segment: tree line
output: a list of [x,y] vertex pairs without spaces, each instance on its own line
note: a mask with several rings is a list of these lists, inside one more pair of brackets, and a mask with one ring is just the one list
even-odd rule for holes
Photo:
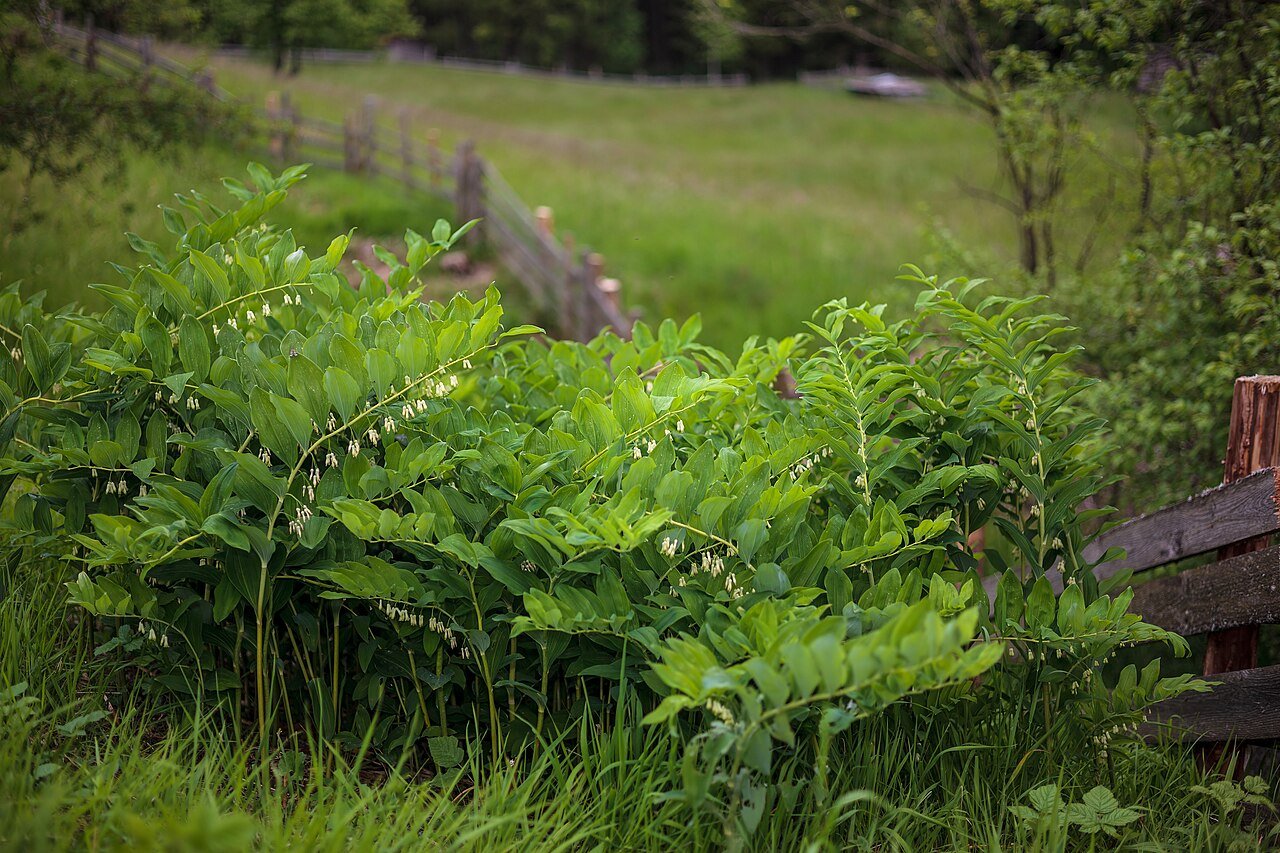
[[[793,0],[735,0],[731,3],[708,0],[339,0],[109,0],[70,0],[57,4],[71,21],[91,15],[97,25],[116,31],[145,32],[184,41],[246,45],[267,51],[281,70],[299,71],[303,49],[318,47],[371,49],[395,39],[410,39],[431,46],[439,55],[518,62],[541,67],[620,73],[681,74],[745,73],[757,78],[789,77],[805,69],[824,69],[847,63],[904,66],[894,53],[838,32],[813,32],[799,38],[759,37],[735,25],[740,19],[783,29],[804,26],[807,12]],[[889,26],[892,38],[911,38],[911,30],[873,11],[868,15]]]

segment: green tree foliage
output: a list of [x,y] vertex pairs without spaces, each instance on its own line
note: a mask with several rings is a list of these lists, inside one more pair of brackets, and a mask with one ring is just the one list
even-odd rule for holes
[[[141,73],[129,79],[88,71],[66,58],[55,47],[45,4],[23,2],[0,9],[0,167],[23,170],[22,197],[13,204],[8,228],[21,228],[29,212],[27,200],[33,181],[42,174],[60,181],[76,175],[92,164],[118,165],[129,150],[161,151],[168,147],[201,139],[213,129],[225,130],[232,125],[232,115],[210,99],[181,87],[154,82]],[[120,6],[121,21],[131,21],[155,6],[158,20],[165,21],[167,4],[138,1]]]
[[642,60],[641,17],[634,4],[594,0],[540,0],[517,3],[506,0],[483,0],[461,4],[455,0],[414,0],[412,9],[422,24],[422,38],[445,54],[515,61],[543,67],[598,68],[611,72],[630,72],[638,68]]
[[[690,727],[684,798],[725,805],[725,820],[751,832],[766,805],[774,760],[817,736],[819,768],[831,740],[895,703],[929,713],[975,701],[1009,709],[1032,738],[1086,742],[1100,753],[1154,701],[1187,688],[1187,679],[1159,679],[1158,662],[1107,684],[1094,668],[1128,644],[1182,641],[1126,612],[1131,593],[1097,583],[1081,556],[1095,512],[1079,508],[1107,479],[1100,467],[1099,423],[1072,402],[1087,385],[1050,343],[1061,319],[1030,312],[1035,299],[976,298],[975,283],[924,278],[917,316],[891,323],[870,306],[824,305],[806,333],[779,341],[749,341],[736,359],[698,343],[698,322],[637,325],[629,342],[608,332],[589,344],[544,341],[531,326],[504,329],[497,293],[425,304],[414,283],[422,266],[460,237],[441,221],[428,238],[408,231],[404,260],[378,250],[390,273],[351,288],[336,271],[347,237],[313,257],[264,220],[302,170],[275,176],[252,166],[255,189],[227,181],[239,204],[225,210],[194,194],[165,214],[175,240],[168,250],[134,237],[140,260],[119,285],[97,285],[110,310],[52,318],[11,290],[0,301],[0,326],[13,340],[0,365],[4,486],[14,484],[13,540],[72,562],[71,598],[110,630],[106,648],[129,649],[152,687],[191,701],[252,708],[260,742],[278,726],[430,761],[445,769],[463,757],[454,732],[478,724],[495,754],[631,701],[651,710],[648,722]],[[991,607],[966,537],[984,524],[998,524],[1010,546],[985,554],[1001,581]],[[784,368],[794,370],[800,399],[780,396],[773,383]],[[1056,565],[1067,579],[1057,596],[1046,573]]]
[[288,67],[293,74],[301,69],[301,49],[323,47],[366,49],[378,46],[391,37],[416,35],[418,28],[404,0],[225,0],[194,0],[199,6],[205,31],[216,41],[247,44],[269,50],[278,71]]
[[1280,207],[1280,140],[1274,130],[1280,126],[1280,3],[1140,2],[1098,5],[1086,33],[1113,57],[1121,82],[1136,79],[1153,56],[1169,70],[1162,80],[1136,99],[1147,152],[1135,188],[1145,218],[1117,272],[1080,285],[1081,299],[1096,298],[1100,287],[1121,310],[1095,332],[1097,358],[1108,377],[1103,405],[1124,437],[1125,465],[1145,475],[1132,484],[1129,499],[1146,506],[1178,497],[1195,485],[1208,486],[1220,481],[1233,380],[1236,376],[1280,372],[1280,335],[1276,307],[1280,294]]

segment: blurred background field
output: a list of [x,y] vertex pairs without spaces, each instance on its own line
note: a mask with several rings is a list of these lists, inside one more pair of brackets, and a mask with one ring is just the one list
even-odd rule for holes
[[[171,47],[168,54],[194,68],[208,63],[221,87],[259,107],[265,91],[287,92],[303,115],[339,121],[373,94],[380,122],[394,126],[405,111],[419,140],[435,128],[445,148],[470,138],[528,204],[553,207],[558,230],[604,254],[610,274],[623,280],[626,303],[650,317],[703,315],[708,340],[731,350],[749,334],[783,335],[795,331],[819,304],[838,297],[909,306],[913,289],[894,279],[904,262],[950,275],[976,270],[1017,275],[1013,219],[982,196],[999,186],[989,129],[939,87],[925,99],[906,102],[851,97],[838,89],[778,83],[742,88],[663,88],[564,81],[406,64],[313,64],[299,77],[277,77],[266,62],[215,56],[195,48]],[[101,259],[126,253],[125,229],[154,237],[161,231],[156,206],[175,189],[215,189],[220,176],[241,174],[245,159],[263,154],[211,143],[199,151],[132,158],[124,180],[44,187],[35,208],[58,226],[7,232],[0,272],[66,300],[84,298],[77,283],[101,277]],[[284,212],[302,242],[311,246],[353,226],[368,237],[394,238],[407,226],[422,230],[446,211],[394,191],[394,182],[371,183],[316,168]],[[1064,243],[1077,242],[1106,213],[1115,224],[1127,215],[1097,193],[1104,165],[1081,161],[1085,179],[1070,186],[1062,201]],[[1102,100],[1093,120],[1120,161],[1133,154],[1122,106]],[[69,248],[40,235],[54,232],[83,234],[83,241]],[[12,200],[13,172],[0,178],[0,197]],[[1102,232],[1100,249],[1125,231],[1122,226]],[[498,272],[498,285],[506,292],[517,287]]]

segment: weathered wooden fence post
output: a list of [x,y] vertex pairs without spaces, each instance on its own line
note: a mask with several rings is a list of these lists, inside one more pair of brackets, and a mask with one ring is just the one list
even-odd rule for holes
[[[601,277],[596,283],[599,291],[604,298],[607,304],[611,306],[617,314],[621,315],[621,283],[619,279],[610,277]],[[624,330],[618,329],[620,335]]]
[[[1259,470],[1280,465],[1280,376],[1251,376],[1238,378],[1235,382],[1224,471],[1224,483],[1231,483]],[[1205,675],[1252,668],[1257,666],[1258,626],[1238,627],[1212,633],[1208,637],[1204,665]],[[1257,551],[1267,547],[1270,537],[1261,537],[1224,548],[1219,555],[1220,559]]]
[[196,85],[207,93],[211,95],[215,94],[216,89],[214,71],[209,68],[204,68],[198,72],[195,78]]
[[[474,141],[465,140],[458,145],[455,155],[455,206],[459,225],[484,216],[483,186],[482,181],[483,163],[475,152]],[[469,243],[474,243],[478,238],[482,224],[472,229],[464,239]]]
[[85,20],[85,55],[84,64],[86,69],[92,71],[96,69],[97,55],[98,50],[97,45],[97,36],[93,14],[91,13],[86,13]]
[[577,323],[574,336],[582,342],[594,337],[601,327],[600,314],[596,307],[593,291],[597,289],[604,267],[604,258],[600,253],[588,252],[583,255],[582,272],[579,291],[576,295],[577,309]]

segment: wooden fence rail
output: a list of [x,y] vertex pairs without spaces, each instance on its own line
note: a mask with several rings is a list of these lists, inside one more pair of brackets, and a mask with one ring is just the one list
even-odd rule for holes
[[[452,154],[441,149],[438,131],[432,129],[419,139],[407,112],[399,113],[395,129],[387,129],[378,122],[378,100],[370,95],[340,123],[304,115],[287,94],[268,93],[263,108],[253,107],[251,131],[278,164],[309,162],[316,167],[393,180],[408,192],[426,194],[453,202],[459,222],[480,219],[474,239],[483,239],[528,293],[530,303],[551,319],[552,333],[585,341],[606,328],[628,337],[633,319],[622,309],[618,279],[605,277],[602,257],[584,248],[574,252],[529,209],[492,164],[480,157],[471,141],[462,141]],[[67,55],[95,71],[142,80],[139,85],[191,85],[222,101],[234,102],[234,98],[216,85],[211,71],[194,71],[157,55],[149,39],[133,39],[95,29],[90,19],[82,29],[55,21],[53,31]]]
[[[1148,622],[1184,635],[1208,635],[1203,674],[1222,685],[1209,693],[1187,694],[1154,707],[1145,730],[1148,735],[1169,732],[1208,744],[1280,740],[1280,665],[1257,667],[1258,625],[1280,623],[1280,545],[1271,544],[1272,535],[1280,532],[1280,376],[1250,376],[1236,380],[1223,485],[1104,531],[1083,552],[1089,562],[1100,560],[1113,548],[1124,549],[1124,555],[1098,564],[1093,572],[1101,581],[1127,569],[1134,572],[1136,581],[1131,609]],[[1143,582],[1143,573],[1206,554],[1216,554],[1211,562]],[[1053,569],[1046,574],[1059,592],[1063,586],[1060,573]],[[988,595],[994,598],[997,576],[985,579]]]

